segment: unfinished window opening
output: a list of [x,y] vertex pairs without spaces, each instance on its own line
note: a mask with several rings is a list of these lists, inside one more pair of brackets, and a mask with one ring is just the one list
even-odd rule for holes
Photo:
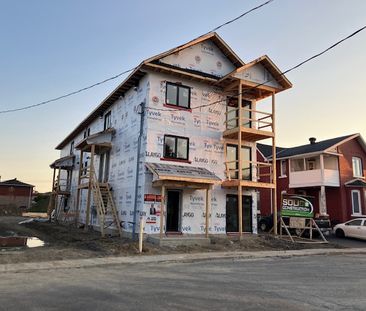
[[[239,168],[238,157],[238,145],[231,145],[227,144],[227,160],[226,164],[227,172],[227,177],[231,179],[238,179]],[[252,180],[251,157],[251,147],[242,146],[241,151],[242,173],[242,180]]]
[[85,129],[84,134],[84,139],[90,136],[90,128],[86,128],[88,129]]
[[189,139],[184,137],[175,136],[169,135],[165,135],[164,138],[164,158],[172,159],[187,160],[188,160],[189,156],[189,148],[188,150],[189,143]]
[[[227,129],[232,129],[238,127],[239,112],[238,105],[238,100],[236,99],[230,99],[227,105],[226,124]],[[242,100],[242,112],[241,114],[242,124],[241,126],[248,128],[252,128],[252,114],[251,112],[252,102],[246,99]]]
[[74,153],[74,141],[72,141],[70,145],[70,155],[73,155]]
[[187,86],[176,84],[167,81],[166,86],[166,104],[169,105],[175,106],[187,109],[190,109],[191,88]]
[[109,112],[105,114],[104,119],[104,130],[106,130],[110,128],[111,128],[111,111],[109,111]]

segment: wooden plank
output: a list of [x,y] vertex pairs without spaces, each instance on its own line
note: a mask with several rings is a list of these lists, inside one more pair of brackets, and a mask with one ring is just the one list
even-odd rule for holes
[[80,152],[79,168],[78,183],[77,194],[75,210],[76,215],[75,220],[75,225],[79,224],[78,223],[79,217],[79,210],[80,198],[80,194],[81,188],[80,187],[82,171],[83,159],[83,151]]
[[272,182],[274,185],[273,191],[272,189],[273,194],[272,199],[273,197],[273,207],[274,213],[273,222],[274,234],[276,235],[278,234],[277,221],[277,186],[276,159],[276,148],[275,129],[276,131],[275,122],[275,94],[273,91],[272,96],[272,124],[273,134],[274,134],[272,138],[272,172],[273,176],[272,178]]
[[90,162],[90,173],[88,185],[87,201],[86,206],[86,220],[84,230],[87,231],[90,224],[90,216],[91,198],[92,184],[92,180],[94,176],[94,161],[95,149],[95,145],[92,145],[91,149]]
[[206,190],[206,212],[205,223],[206,227],[205,228],[205,233],[207,239],[209,236],[209,216],[211,209],[211,186],[209,186]]
[[165,211],[165,194],[166,190],[165,185],[162,185],[161,192],[161,200],[160,217],[160,239],[164,238],[163,237],[164,219],[165,219],[164,215]]

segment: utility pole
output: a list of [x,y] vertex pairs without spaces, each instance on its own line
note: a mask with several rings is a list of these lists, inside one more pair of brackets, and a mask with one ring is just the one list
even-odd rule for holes
[[140,162],[141,142],[143,134],[144,121],[145,109],[145,101],[138,106],[139,109],[138,109],[137,113],[140,114],[141,119],[140,120],[140,129],[138,139],[137,149],[136,166],[135,188],[134,204],[133,223],[132,238],[135,239],[136,232],[137,210],[138,185],[139,181],[139,166]]

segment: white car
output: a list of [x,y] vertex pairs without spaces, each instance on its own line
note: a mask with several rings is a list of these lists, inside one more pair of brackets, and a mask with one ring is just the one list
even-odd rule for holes
[[351,237],[355,238],[364,239],[366,240],[366,218],[357,218],[351,220],[344,223],[339,224],[334,227],[333,231],[337,237]]

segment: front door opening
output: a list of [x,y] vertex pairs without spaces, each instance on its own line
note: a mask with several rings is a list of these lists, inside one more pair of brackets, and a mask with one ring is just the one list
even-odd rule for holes
[[179,232],[180,230],[180,202],[181,192],[178,190],[168,190],[167,193],[167,206],[166,227],[166,231],[169,232]]
[[[238,195],[227,195],[226,206],[226,232],[229,233],[239,232],[239,226],[238,203]],[[242,222],[243,232],[252,232],[252,197],[245,195],[242,198],[242,216],[243,214]]]

